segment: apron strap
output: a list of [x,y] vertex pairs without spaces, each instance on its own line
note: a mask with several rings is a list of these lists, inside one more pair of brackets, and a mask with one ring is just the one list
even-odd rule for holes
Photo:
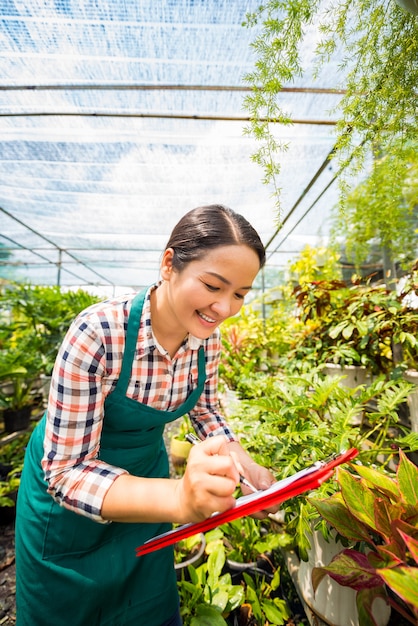
[[[117,391],[125,396],[131,376],[133,359],[135,355],[142,310],[148,288],[146,288],[136,295],[132,302],[131,310],[129,316],[125,342],[125,347],[121,369],[118,381],[113,392]],[[167,421],[172,421],[183,415],[189,411],[194,407],[203,391],[206,378],[206,360],[203,346],[200,346],[198,356],[198,381],[197,386],[188,397],[185,403],[172,412],[168,412],[171,418]],[[146,407],[151,411],[156,410],[151,407]]]
[[132,302],[131,310],[129,316],[125,340],[125,346],[121,370],[118,381],[115,388],[125,396],[131,376],[132,369],[132,365],[135,354],[142,311],[146,293],[148,288],[146,288],[136,295]]

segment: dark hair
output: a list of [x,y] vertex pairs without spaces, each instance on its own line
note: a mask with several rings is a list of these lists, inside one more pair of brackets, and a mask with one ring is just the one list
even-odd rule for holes
[[235,245],[245,245],[252,249],[258,256],[261,269],[265,262],[265,249],[257,232],[245,218],[228,207],[221,205],[209,205],[193,209],[184,215],[174,228],[166,247],[174,249],[173,266],[179,272],[189,263],[203,257],[206,251],[222,246]]

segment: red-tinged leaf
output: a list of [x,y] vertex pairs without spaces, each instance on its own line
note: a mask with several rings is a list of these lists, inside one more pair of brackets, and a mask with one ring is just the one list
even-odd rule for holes
[[380,546],[376,546],[377,553],[369,553],[368,557],[370,562],[375,568],[394,567],[405,563],[405,558],[406,552],[405,547],[401,548],[399,544],[394,541],[394,542]]
[[418,529],[418,503],[414,503],[416,505],[404,504],[404,511],[402,515],[402,519],[406,522]]
[[382,584],[382,586],[369,589],[363,589],[357,592],[356,597],[356,603],[358,611],[359,622],[359,626],[378,626],[373,614],[373,603],[376,598],[381,598],[387,602],[387,595],[385,587]]
[[377,587],[382,585],[382,580],[367,560],[367,556],[354,550],[349,549],[345,549],[334,557],[329,565],[325,567],[314,567],[312,573],[312,580],[314,592],[323,578],[327,574],[342,586],[347,586],[356,590]]
[[400,462],[397,471],[397,477],[402,496],[405,502],[417,508],[418,498],[418,467],[408,459],[404,452],[400,449]]
[[392,523],[395,520],[400,518],[402,512],[402,508],[401,504],[394,504],[384,498],[376,498],[374,505],[374,513],[376,528],[377,532],[384,538],[385,542],[390,542],[392,537],[393,530]]
[[418,541],[401,530],[399,530],[399,533],[404,541],[412,557],[417,564],[418,566]]
[[397,519],[392,522],[393,532],[393,536],[397,536],[399,530],[406,534],[414,539],[418,540],[418,525],[413,525],[409,523],[402,519]]
[[322,517],[330,523],[337,531],[341,535],[353,541],[359,541],[363,540],[372,545],[368,529],[351,514],[344,501],[340,492],[336,492],[330,497],[325,499],[319,500],[312,498],[308,501],[314,505]]
[[374,505],[376,498],[376,494],[371,491],[366,485],[363,479],[359,480],[346,470],[339,467],[337,470],[337,480],[341,487],[341,491],[345,502],[348,508],[354,517],[361,522],[365,524],[373,530],[377,531],[375,519],[375,509]]
[[414,567],[402,566],[394,569],[379,569],[377,572],[388,586],[400,597],[417,611],[418,609],[418,568]]
[[377,489],[388,496],[393,502],[399,502],[401,497],[399,487],[394,479],[378,470],[366,466],[349,464],[365,480],[368,485]]

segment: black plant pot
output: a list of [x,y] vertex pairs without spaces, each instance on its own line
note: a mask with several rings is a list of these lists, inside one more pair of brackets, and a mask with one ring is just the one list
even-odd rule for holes
[[188,566],[191,565],[196,568],[204,562],[205,555],[206,541],[204,533],[200,533],[200,541],[195,550],[188,557],[188,558],[180,562],[175,563],[175,568],[177,580],[183,580],[181,579],[189,580]]
[[12,409],[4,409],[3,414],[4,428],[6,433],[11,433],[16,431],[25,430],[29,427],[30,420],[32,408],[33,406],[29,405],[16,410]]
[[224,573],[229,573],[233,584],[240,584],[243,580],[243,571],[253,578],[261,577],[270,580],[272,579],[275,571],[275,567],[272,561],[272,554],[265,554],[267,555],[262,555],[254,562],[249,562],[243,563],[227,559],[224,568]]

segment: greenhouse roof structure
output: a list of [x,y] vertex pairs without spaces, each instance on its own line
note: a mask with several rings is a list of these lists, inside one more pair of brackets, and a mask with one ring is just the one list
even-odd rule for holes
[[76,0],[2,0],[0,7],[0,277],[46,285],[80,286],[95,285],[106,289],[137,288],[157,280],[161,252],[175,223],[189,209],[204,204],[223,203],[246,216],[254,224],[267,248],[267,268],[282,269],[305,246],[327,241],[330,211],[337,201],[336,177],[328,158],[335,141],[335,108],[340,96],[335,79],[338,57],[331,60],[324,75],[312,80],[312,56],[317,34],[314,26],[303,51],[305,72],[298,83],[282,89],[283,105],[292,117],[294,123],[277,131],[289,147],[282,159],[280,179],[282,212],[280,229],[271,188],[264,184],[261,168],[250,158],[256,149],[255,140],[243,132],[249,117],[242,104],[248,89],[243,77],[254,68],[254,54],[252,46],[258,28],[243,26],[247,12],[257,10],[259,0]]

